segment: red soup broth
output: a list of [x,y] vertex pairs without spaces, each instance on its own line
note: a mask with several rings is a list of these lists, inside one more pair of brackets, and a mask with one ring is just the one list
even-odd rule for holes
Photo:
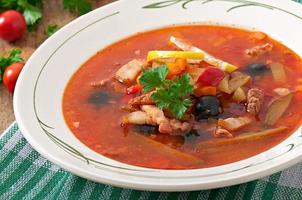
[[[135,133],[121,126],[121,120],[125,112],[120,109],[131,97],[125,93],[118,93],[108,89],[108,94],[113,96],[114,100],[105,106],[95,106],[89,102],[89,97],[98,90],[91,86],[91,82],[97,82],[112,77],[118,68],[133,59],[146,58],[148,51],[153,50],[178,50],[168,43],[170,36],[178,36],[186,39],[196,46],[221,59],[240,67],[255,62],[278,62],[284,65],[288,79],[285,85],[274,84],[272,74],[264,75],[253,83],[256,87],[263,89],[266,94],[271,94],[273,89],[279,86],[284,86],[293,89],[301,83],[302,67],[302,61],[294,52],[282,44],[268,37],[262,38],[260,42],[255,32],[228,27],[199,25],[189,26],[169,27],[138,34],[110,45],[97,53],[81,66],[77,72],[73,75],[66,88],[63,100],[63,111],[66,122],[73,133],[80,141],[93,150],[105,156],[124,163],[143,167],[165,169],[190,169],[212,167],[230,163],[251,157],[267,150],[280,143],[292,134],[300,125],[302,117],[302,94],[295,93],[291,104],[281,119],[277,122],[276,126],[285,126],[289,128],[280,134],[260,140],[217,147],[208,149],[198,148],[198,144],[206,140],[218,140],[208,133],[185,136],[171,136],[159,134],[146,137]],[[256,58],[247,58],[244,54],[244,50],[266,42],[273,44],[273,50],[268,54]],[[263,130],[261,121],[265,115],[265,108],[259,115],[260,121],[256,121],[236,134]],[[229,109],[238,109],[231,106]],[[196,161],[195,158],[201,159]]]

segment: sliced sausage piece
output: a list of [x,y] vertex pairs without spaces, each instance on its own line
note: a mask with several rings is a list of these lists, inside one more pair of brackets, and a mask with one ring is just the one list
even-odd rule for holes
[[252,113],[250,114],[257,115],[260,111],[261,107],[263,103],[264,98],[264,94],[262,90],[255,88],[253,88],[249,90],[247,96],[247,112]]
[[144,60],[138,59],[134,59],[129,62],[121,67],[116,73],[115,78],[119,81],[123,83],[130,83],[134,81],[141,71],[146,62]]

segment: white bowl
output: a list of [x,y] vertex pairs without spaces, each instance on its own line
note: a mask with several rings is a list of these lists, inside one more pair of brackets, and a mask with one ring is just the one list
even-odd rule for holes
[[101,49],[114,42],[139,32],[175,24],[200,23],[213,23],[257,29],[267,33],[272,37],[279,40],[302,56],[302,5],[286,0],[280,1],[254,0],[250,1],[242,0],[169,0],[123,0],[103,7],[77,19],[63,28],[41,45],[28,61],[17,83],[14,99],[14,106],[16,118],[19,126],[26,139],[36,150],[48,159],[68,171],[82,177],[102,183],[129,188],[158,191],[186,191],[215,188],[247,182],[274,173],[298,163],[301,159],[302,153],[302,147],[301,128],[282,143],[269,150],[251,158],[230,164],[211,168],[178,171],[141,168],[121,163],[110,159],[96,153],[81,143],[71,132],[65,123],[62,111],[62,97],[66,84],[75,71],[88,59]]

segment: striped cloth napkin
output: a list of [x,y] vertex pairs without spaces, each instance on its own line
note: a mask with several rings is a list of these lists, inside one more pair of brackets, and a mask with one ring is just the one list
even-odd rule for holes
[[61,169],[44,158],[32,148],[22,135],[15,122],[3,135],[0,141],[0,200],[12,199],[16,200],[27,199],[58,199],[62,200],[73,199],[77,199],[126,200],[183,200],[187,199],[192,200],[216,199],[219,200],[224,199],[237,200],[262,199],[266,200],[273,199],[288,200],[292,199],[295,200],[302,199],[302,163],[284,171],[262,179],[244,184],[218,189],[204,191],[173,193],[167,193],[140,191],[119,188],[95,183],[71,174]]

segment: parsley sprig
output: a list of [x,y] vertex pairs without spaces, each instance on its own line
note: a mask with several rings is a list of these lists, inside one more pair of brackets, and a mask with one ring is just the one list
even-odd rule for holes
[[46,31],[45,29],[45,34],[49,37],[55,33],[57,31],[58,31],[59,28],[58,25],[54,24],[49,24],[47,27]]
[[167,65],[162,65],[162,66],[143,71],[141,76],[139,80],[141,84],[142,84],[144,88],[144,92],[149,92],[155,90],[151,97],[156,104],[160,109],[168,109],[177,119],[181,119],[188,108],[188,107],[192,105],[192,102],[189,97],[193,92],[193,87],[190,83],[190,77],[187,73],[173,80],[168,80],[166,79],[169,72]]
[[90,2],[87,0],[63,0],[63,3],[64,9],[69,9],[70,11],[74,11],[79,13],[81,15],[86,13],[92,10],[92,6]]
[[9,54],[8,56],[1,56],[0,59],[0,81],[2,80],[2,76],[6,68],[7,67],[12,64],[15,63],[19,62],[23,62],[24,60],[21,55],[22,50],[20,49],[12,49]]

